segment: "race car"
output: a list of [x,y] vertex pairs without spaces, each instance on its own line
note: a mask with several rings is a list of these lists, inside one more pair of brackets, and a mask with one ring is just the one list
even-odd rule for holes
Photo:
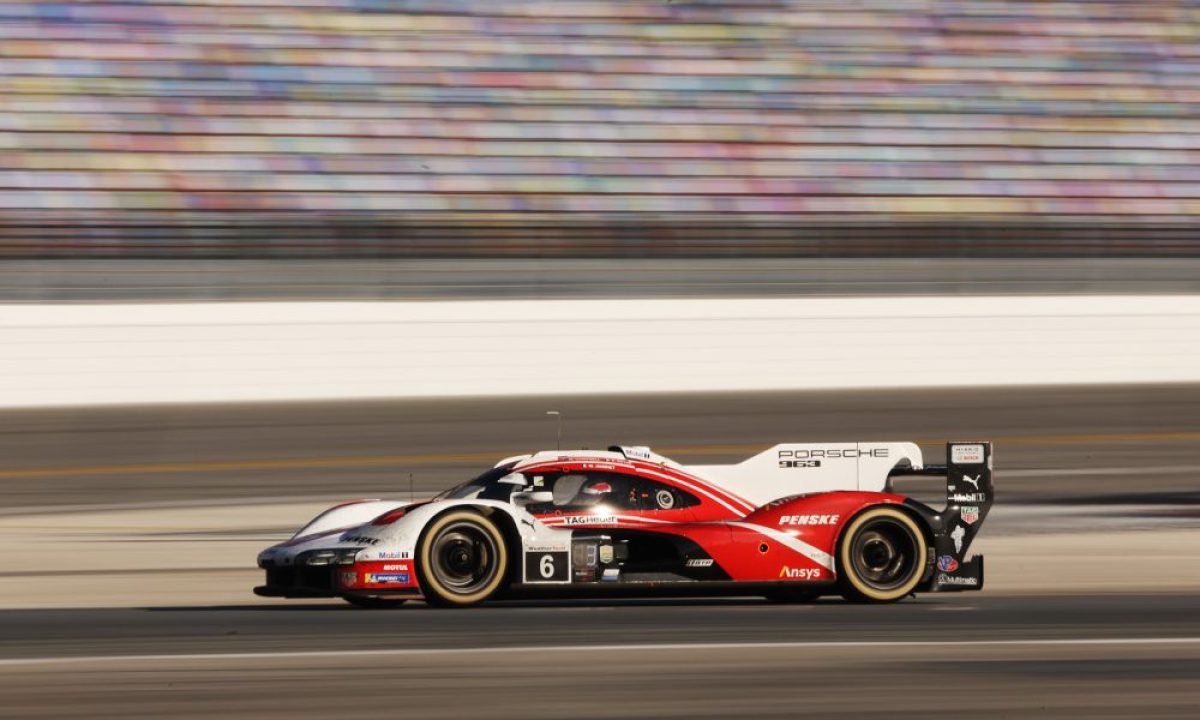
[[[993,502],[991,443],[948,442],[946,465],[924,465],[919,446],[910,442],[779,444],[736,465],[684,466],[641,446],[612,446],[608,450],[546,451],[506,458],[473,479],[420,503],[356,499],[323,512],[287,540],[260,553],[257,564],[266,571],[266,584],[254,589],[259,596],[296,598],[339,597],[360,607],[385,607],[416,597],[438,607],[467,607],[495,598],[558,595],[654,594],[687,595],[702,593],[758,595],[779,601],[802,601],[832,593],[854,601],[893,602],[918,592],[978,590],[984,586],[983,556],[967,554]],[[913,475],[945,476],[946,507],[937,509],[895,492],[895,483]]]

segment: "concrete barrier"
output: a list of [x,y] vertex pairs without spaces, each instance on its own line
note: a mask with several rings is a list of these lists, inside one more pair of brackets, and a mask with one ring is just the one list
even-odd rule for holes
[[340,303],[254,303],[0,306],[0,407],[394,397],[1033,384],[1175,382],[1200,381],[1200,296],[1166,296],[532,301]]

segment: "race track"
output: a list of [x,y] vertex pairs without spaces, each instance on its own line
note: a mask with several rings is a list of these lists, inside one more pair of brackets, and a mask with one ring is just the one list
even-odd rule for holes
[[841,716],[927,717],[933,708],[980,717],[1191,717],[1200,696],[1200,626],[1194,598],[1158,595],[1079,598],[990,598],[984,595],[930,597],[886,607],[855,606],[833,601],[795,607],[734,600],[512,604],[467,611],[435,611],[420,606],[377,612],[327,605],[269,608],[260,606],[65,612],[23,611],[0,614],[4,643],[0,665],[0,692],[12,717],[96,716],[326,718],[352,711],[357,716],[553,718],[684,717],[691,718]]
[[1195,478],[1200,466],[1200,386],[1158,386],[799,392],[693,395],[651,395],[513,399],[465,399],[17,411],[0,413],[0,513],[81,507],[240,501],[289,498],[407,497],[410,472],[416,493],[431,493],[474,476],[502,457],[555,446],[556,426],[547,409],[564,413],[563,447],[603,448],[613,444],[645,444],[684,463],[737,462],[776,443],[788,441],[913,440],[922,445],[928,463],[943,462],[945,440],[987,439],[994,442],[1000,503],[1042,501],[1153,503],[1200,500]]
[[[1200,386],[848,392],[137,408],[13,412],[0,416],[0,583],[6,609],[0,611],[0,717],[186,717],[321,718],[335,715],[524,718],[889,716],[922,717],[941,712],[982,717],[1193,717],[1200,700],[1200,570],[1197,566]],[[780,606],[753,599],[506,603],[469,611],[435,611],[418,603],[391,611],[360,611],[335,603],[291,603],[253,598],[252,551],[293,529],[292,509],[365,494],[406,498],[410,471],[418,495],[460,480],[506,455],[554,444],[555,426],[546,409],[565,413],[564,446],[646,443],[688,462],[736,460],[782,440],[917,439],[935,463],[947,438],[995,440],[998,507],[981,534],[992,572],[985,592],[925,596],[886,607],[849,605],[831,598],[811,605]],[[40,542],[71,542],[72,552],[51,562]],[[287,502],[282,513],[267,513],[261,499]],[[1034,584],[1036,573],[1057,585]]]

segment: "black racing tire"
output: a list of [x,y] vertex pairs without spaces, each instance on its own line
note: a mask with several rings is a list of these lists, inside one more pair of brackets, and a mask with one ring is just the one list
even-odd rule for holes
[[893,507],[877,506],[868,509],[854,518],[843,533],[838,550],[838,563],[842,595],[849,601],[884,603],[897,601],[912,593],[920,582],[925,570],[929,552],[924,532],[909,514]]
[[387,609],[398,607],[406,602],[407,598],[393,598],[373,596],[364,596],[346,595],[341,598],[354,607],[364,609]]
[[426,602],[437,607],[468,607],[485,601],[502,588],[508,576],[509,556],[502,531],[491,520],[471,510],[457,510],[438,517],[429,524],[417,545],[417,575]]

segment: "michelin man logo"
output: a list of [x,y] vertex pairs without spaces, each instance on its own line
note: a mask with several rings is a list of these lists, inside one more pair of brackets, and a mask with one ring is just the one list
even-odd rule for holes
[[954,542],[956,553],[961,553],[964,536],[966,531],[963,526],[959,525],[952,531],[951,536]]

